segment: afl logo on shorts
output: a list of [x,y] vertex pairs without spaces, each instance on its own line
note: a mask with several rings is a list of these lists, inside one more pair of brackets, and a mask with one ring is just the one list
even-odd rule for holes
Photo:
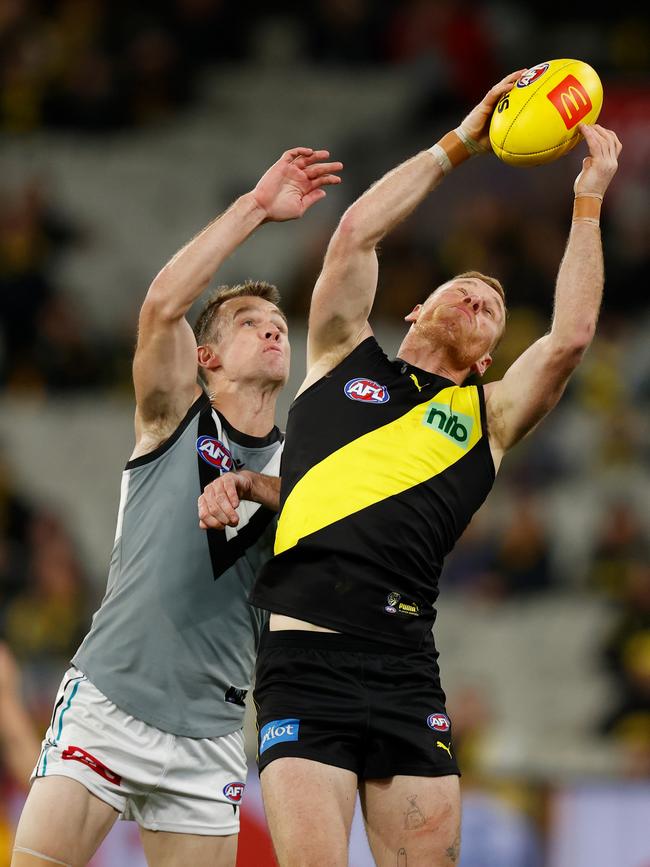
[[386,403],[389,399],[389,393],[386,387],[379,384],[372,380],[364,378],[356,378],[347,382],[344,388],[344,392],[349,399],[366,403],[379,404]]
[[204,461],[212,466],[217,468],[224,472],[230,472],[233,468],[234,462],[231,454],[224,444],[214,437],[206,436],[202,436],[197,439],[196,446],[197,452]]
[[242,799],[245,787],[245,784],[241,782],[231,782],[226,785],[223,790],[224,796],[232,803],[239,803]]
[[427,719],[427,723],[430,728],[436,731],[443,732],[447,732],[450,728],[450,720],[446,715],[437,713],[439,714],[431,714]]

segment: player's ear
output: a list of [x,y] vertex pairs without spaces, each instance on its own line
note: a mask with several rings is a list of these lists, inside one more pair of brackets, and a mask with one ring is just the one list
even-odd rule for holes
[[214,347],[209,345],[201,345],[197,347],[197,357],[198,365],[203,368],[209,370],[214,370],[221,366],[219,358],[215,352]]
[[413,322],[417,321],[419,313],[422,308],[423,304],[417,304],[410,313],[405,316],[404,319],[407,322]]
[[471,370],[479,376],[482,377],[492,363],[492,359],[489,353],[488,353],[480,359],[471,366]]

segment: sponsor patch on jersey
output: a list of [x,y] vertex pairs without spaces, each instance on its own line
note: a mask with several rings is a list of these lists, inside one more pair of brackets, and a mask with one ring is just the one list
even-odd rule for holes
[[388,594],[384,608],[385,612],[392,615],[401,613],[412,616],[420,616],[420,611],[419,606],[416,602],[409,600],[403,600],[401,594],[393,591]]
[[516,84],[516,88],[523,88],[529,86],[537,80],[549,69],[549,63],[542,63],[527,70],[527,72],[522,75]]
[[196,448],[198,453],[203,460],[210,465],[219,469],[223,472],[228,472],[232,470],[234,465],[234,461],[231,453],[228,449],[221,441],[214,437],[204,435],[198,438],[196,444]]
[[345,394],[349,399],[366,403],[377,404],[381,404],[386,403],[389,399],[389,393],[386,387],[372,380],[362,377],[358,377],[348,381],[344,387]]
[[427,719],[427,725],[433,730],[441,732],[447,732],[450,728],[450,720],[445,714],[437,713],[433,713]]
[[426,406],[423,420],[423,424],[465,449],[467,448],[473,430],[474,420],[471,416],[452,411],[448,405],[433,401]]
[[276,720],[266,724],[260,731],[260,755],[269,748],[283,742],[297,741],[299,737],[300,720],[296,719],[284,719],[282,720]]
[[245,787],[245,783],[236,781],[227,784],[223,789],[224,796],[232,803],[237,803],[241,802]]
[[121,776],[110,769],[98,759],[86,751],[79,747],[70,744],[61,754],[62,760],[68,760],[77,761],[85,765],[93,771],[108,781],[118,786],[121,786]]
[[245,700],[248,690],[242,688],[238,688],[231,685],[225,692],[224,697],[225,701],[245,708]]

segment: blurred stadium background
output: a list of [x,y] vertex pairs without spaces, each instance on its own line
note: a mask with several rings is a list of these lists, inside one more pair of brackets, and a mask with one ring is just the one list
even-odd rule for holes
[[[650,19],[632,4],[599,17],[592,9],[527,9],[520,4],[407,0],[323,0],[306,4],[188,0],[0,0],[0,635],[20,667],[22,696],[38,739],[46,728],[58,682],[103,594],[119,494],[119,475],[132,447],[133,396],[129,371],[138,310],[151,278],[180,246],[249,186],[285,148],[296,145],[326,147],[345,164],[344,183],[300,223],[266,227],[227,263],[218,282],[252,277],[277,282],[291,323],[294,374],[280,404],[280,424],[304,369],[305,313],[328,237],[347,204],[394,163],[437,141],[504,73],[558,56],[584,59],[600,73],[606,95],[600,122],[615,129],[624,144],[621,166],[603,209],[606,291],[597,338],[556,411],[507,458],[486,508],[477,515],[444,569],[437,630],[443,675],[464,775],[464,843],[460,867],[640,867],[650,866],[650,303]],[[371,322],[388,352],[398,347],[402,316],[437,283],[470,266],[497,275],[507,287],[510,325],[489,378],[497,376],[549,323],[554,282],[571,216],[571,186],[585,152],[584,144],[558,162],[534,169],[513,169],[490,157],[465,166],[382,244],[380,290]],[[255,772],[249,713],[250,771],[239,865],[272,866]],[[26,791],[0,735],[0,865],[8,864],[12,833]],[[143,863],[134,826],[126,822],[113,830],[92,864],[137,867]],[[356,821],[350,863],[355,867],[372,864]],[[0,665],[0,709],[12,680]]]

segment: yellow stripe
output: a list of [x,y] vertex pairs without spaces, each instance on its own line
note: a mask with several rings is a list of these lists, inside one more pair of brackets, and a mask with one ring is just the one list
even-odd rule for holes
[[[296,545],[299,540],[337,521],[432,478],[462,458],[481,438],[480,404],[476,387],[451,386],[438,393],[435,397],[415,406],[401,417],[348,443],[311,468],[294,487],[286,500],[279,519],[275,542],[275,553],[279,554]],[[451,412],[471,416],[474,422],[468,443],[460,445],[424,423],[427,408],[431,402],[448,406]]]

